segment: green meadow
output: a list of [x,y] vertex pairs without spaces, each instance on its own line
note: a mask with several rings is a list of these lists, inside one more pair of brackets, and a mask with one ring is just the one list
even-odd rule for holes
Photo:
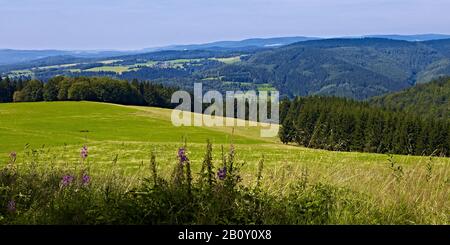
[[211,58],[211,60],[216,60],[223,63],[228,64],[233,64],[241,61],[241,56],[235,56],[235,57],[219,58]]
[[158,108],[119,105],[89,102],[35,102],[31,103],[12,103],[0,104],[0,164],[6,166],[10,152],[17,152],[17,163],[37,162],[43,168],[53,165],[74,166],[80,163],[80,149],[85,144],[89,150],[88,163],[93,174],[98,175],[114,167],[118,167],[124,175],[136,181],[149,173],[149,161],[151,152],[155,153],[159,171],[168,176],[177,162],[177,151],[186,141],[188,157],[191,161],[194,175],[198,172],[204,158],[206,142],[209,138],[213,145],[213,164],[220,166],[222,153],[230,151],[230,145],[235,145],[237,161],[243,164],[242,172],[244,185],[254,185],[259,160],[264,159],[264,168],[262,174],[262,186],[270,193],[286,193],[291,185],[299,180],[307,178],[309,183],[325,183],[351,190],[365,196],[361,205],[375,206],[386,215],[402,219],[402,223],[448,224],[450,220],[450,159],[446,158],[372,154],[366,153],[323,151],[281,144],[277,138],[263,138],[259,137],[260,127],[174,127],[171,122],[171,110]]
[[106,65],[104,66],[96,67],[85,70],[85,71],[90,72],[114,72],[120,74],[124,72],[126,72],[131,70],[133,70],[129,68],[131,67],[125,66],[110,66]]

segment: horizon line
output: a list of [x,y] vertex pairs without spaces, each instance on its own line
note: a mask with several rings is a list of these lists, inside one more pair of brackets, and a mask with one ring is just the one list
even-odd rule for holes
[[266,36],[252,37],[241,39],[226,39],[207,41],[203,42],[189,43],[182,43],[172,44],[153,46],[144,47],[132,49],[90,49],[70,49],[46,48],[42,49],[38,48],[27,49],[7,48],[0,48],[0,50],[27,51],[48,51],[83,52],[137,52],[144,51],[147,49],[159,49],[177,46],[202,45],[219,42],[238,42],[255,39],[260,39],[285,38],[296,38],[300,37],[316,39],[342,39],[365,38],[370,38],[376,36],[424,36],[428,35],[447,36],[450,38],[450,34],[442,33],[429,33],[403,34],[389,33],[387,34],[376,34],[354,35],[335,35],[337,36],[329,35],[320,36],[298,35],[276,36]]

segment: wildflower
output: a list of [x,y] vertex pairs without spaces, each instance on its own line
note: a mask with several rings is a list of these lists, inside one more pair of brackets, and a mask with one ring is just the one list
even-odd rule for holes
[[231,144],[230,147],[230,155],[234,155],[235,151],[235,148],[233,144]]
[[7,210],[10,212],[15,212],[16,210],[16,202],[14,200],[10,200],[7,204]]
[[84,185],[88,185],[90,183],[91,177],[86,173],[85,172],[82,176],[82,184]]
[[81,158],[84,160],[88,157],[88,148],[85,146],[83,146],[80,153]]
[[217,174],[217,175],[220,180],[224,180],[226,176],[226,172],[227,172],[225,165],[223,168],[220,168]]
[[67,186],[73,182],[74,178],[72,175],[67,175],[63,176],[63,177],[61,181],[62,186]]
[[186,155],[185,149],[182,146],[180,149],[179,147],[178,153],[178,157],[180,161],[180,164],[183,164],[189,160]]
[[13,161],[15,161],[17,156],[16,152],[11,152],[9,156],[10,156],[11,161],[15,162]]

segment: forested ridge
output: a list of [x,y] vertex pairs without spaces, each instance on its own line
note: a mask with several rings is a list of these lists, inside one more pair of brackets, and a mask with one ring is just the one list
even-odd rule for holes
[[[63,56],[50,57],[25,63],[0,66],[0,72],[4,76],[27,79],[34,78],[45,81],[57,75],[72,76],[105,76],[132,81],[131,79],[148,80],[190,90],[195,82],[203,82],[205,86],[222,92],[237,89],[262,89],[275,88],[283,95],[293,98],[297,96],[324,95],[344,97],[362,100],[409,88],[417,84],[425,83],[444,75],[450,75],[450,39],[414,42],[379,38],[348,38],[305,41],[284,46],[256,49],[234,49],[220,48],[204,50],[170,50],[112,57],[107,59],[93,58],[87,59]],[[223,58],[230,59],[233,62],[224,62]]]
[[397,111],[402,111],[410,113],[414,113],[420,115],[435,118],[450,119],[450,77],[443,77],[432,82],[425,84],[421,84],[400,92],[384,95],[386,96],[375,97],[370,100],[370,103],[382,107],[382,108]]
[[306,147],[339,151],[348,151],[418,155],[433,155],[448,156],[450,152],[450,124],[448,120],[427,118],[414,114],[385,110],[371,106],[366,102],[360,102],[334,97],[298,97],[292,100],[282,100],[280,107],[280,116],[281,128],[279,133],[280,139],[284,144],[293,142]]
[[292,98],[296,96],[325,95],[351,98],[361,100],[405,89],[418,84],[428,82],[443,75],[450,75],[450,54],[447,49],[450,45],[450,39],[425,42],[412,42],[375,38],[365,38],[361,39],[334,39],[316,40],[297,43],[274,49],[266,50],[251,55],[243,62],[225,65],[202,72],[205,77],[217,76],[223,81],[239,83],[263,84],[267,83],[279,90],[281,94]]

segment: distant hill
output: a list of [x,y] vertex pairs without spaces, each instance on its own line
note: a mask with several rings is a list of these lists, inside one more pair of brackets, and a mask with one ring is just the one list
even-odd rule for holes
[[[417,84],[426,83],[441,76],[450,75],[450,39],[415,42],[382,38],[349,38],[306,40],[301,37],[282,39],[251,39],[238,42],[222,42],[211,44],[205,44],[204,49],[180,50],[164,50],[142,53],[135,53],[103,58],[93,57],[87,58],[70,55],[53,56],[21,63],[0,66],[0,74],[24,79],[35,78],[46,80],[56,75],[77,76],[106,76],[129,80],[136,79],[168,84],[190,89],[195,82],[205,82],[205,87],[222,91],[240,89],[254,89],[263,90],[278,89],[283,96],[327,95],[352,98],[361,100],[405,89]],[[287,45],[277,46],[282,41],[288,42],[299,41]],[[258,47],[245,45],[267,45]],[[216,47],[222,45],[228,47]]]
[[397,35],[393,34],[395,35],[369,35],[364,37],[379,38],[383,38],[396,40],[411,41],[428,41],[433,40],[450,39],[450,35],[438,34],[429,34],[409,35]]
[[277,37],[275,38],[256,38],[239,41],[221,41],[203,44],[183,45],[175,45],[156,48],[149,48],[138,50],[123,51],[111,50],[107,51],[97,50],[88,51],[58,50],[24,50],[4,49],[0,49],[0,65],[4,65],[29,62],[38,59],[43,59],[48,57],[61,56],[71,56],[77,58],[102,58],[128,55],[145,53],[159,51],[176,50],[174,51],[187,50],[227,50],[231,49],[242,50],[254,50],[259,48],[276,47],[291,44],[297,42],[318,39],[313,37]]
[[[75,50],[26,50],[0,49],[0,65],[5,65],[10,64],[21,63],[53,56],[72,56],[78,58],[102,58],[120,56],[131,54],[147,53],[149,52],[169,50],[200,50],[235,49],[246,50],[250,49],[274,47],[278,47],[298,42],[322,39],[318,37],[295,36],[293,37],[256,38],[254,38],[236,41],[222,41],[200,44],[174,45],[152,48],[146,48],[139,50],[120,51],[118,50],[83,50],[79,51]],[[411,41],[423,41],[436,40],[450,38],[450,35],[436,34],[423,34],[421,35],[377,35],[365,36],[368,37],[375,37]]]
[[128,54],[134,53],[136,52],[126,51],[74,51],[52,50],[22,50],[4,49],[0,49],[0,65],[6,65],[11,64],[28,62],[39,59],[44,59],[49,57],[62,56],[72,56],[78,58],[101,58],[110,57]]
[[18,70],[38,67],[45,66],[52,66],[54,65],[65,64],[83,62],[89,62],[93,63],[97,61],[97,60],[102,58],[95,58],[77,57],[69,55],[56,55],[42,58],[34,59],[33,60],[16,63],[3,65],[0,65],[0,73],[9,71],[14,70]]
[[160,48],[156,48],[144,49],[146,51],[169,50],[182,50],[217,49],[219,48],[224,49],[236,49],[253,48],[257,48],[278,47],[304,41],[320,39],[316,37],[309,37],[300,36],[296,37],[286,37],[264,38],[256,38],[248,39],[237,41],[220,41],[202,44],[182,45],[176,45],[168,46]]
[[[227,49],[250,48],[279,47],[287,45],[298,42],[300,42],[325,39],[325,38],[316,37],[298,36],[292,37],[285,37],[263,38],[256,38],[246,39],[238,41],[220,41],[208,43],[200,44],[176,45],[167,46],[158,48],[151,48],[143,49],[143,51],[150,52],[154,51],[169,50],[187,50],[210,49],[215,49],[222,48]],[[355,38],[380,38],[396,40],[411,41],[425,41],[446,39],[450,39],[450,35],[438,34],[429,34],[407,35],[398,35],[395,34],[391,35],[370,35],[358,37]],[[341,37],[347,39],[352,37]]]
[[421,84],[408,89],[407,90],[379,97],[375,97],[369,101],[373,104],[390,110],[403,111],[436,118],[450,119],[450,77],[445,77],[426,84]]
[[66,55],[69,53],[65,51],[53,50],[19,50],[5,49],[1,49],[0,52],[0,65],[1,65],[24,62],[32,60],[37,59],[43,58],[51,56]]
[[427,42],[413,42],[375,38],[356,38],[352,39],[331,39],[307,41],[296,43],[279,48],[255,53],[243,62],[223,66],[205,73],[209,76],[216,74],[224,81],[235,82],[270,84],[284,94],[289,96],[318,94],[363,99],[407,88],[417,83],[424,83],[443,75],[450,75],[450,39],[438,40]]
[[420,84],[403,91],[382,96],[375,97],[370,100],[371,104],[390,110],[400,111],[404,111],[434,118],[445,118],[450,119],[450,77],[443,77],[426,84]]

